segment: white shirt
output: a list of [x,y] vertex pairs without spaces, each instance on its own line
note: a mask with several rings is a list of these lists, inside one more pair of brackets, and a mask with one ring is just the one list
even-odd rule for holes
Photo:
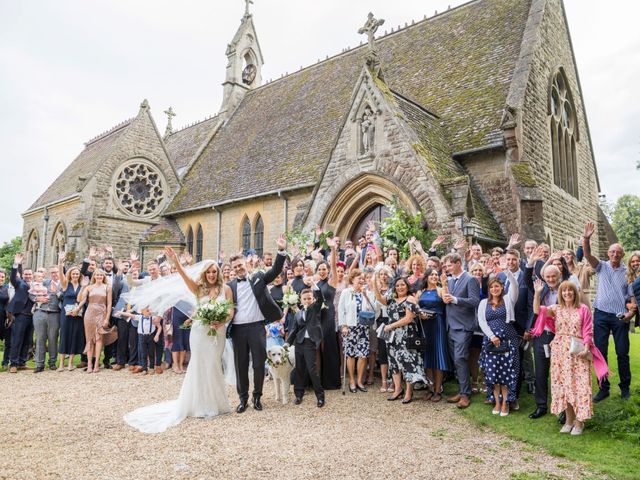
[[236,312],[232,324],[247,324],[266,320],[259,308],[259,306],[250,284],[251,279],[249,278],[245,281],[237,281],[237,301]]
[[136,315],[134,319],[138,321],[137,334],[150,334],[154,333],[156,328],[153,324],[153,317],[149,316],[149,317],[141,315]]

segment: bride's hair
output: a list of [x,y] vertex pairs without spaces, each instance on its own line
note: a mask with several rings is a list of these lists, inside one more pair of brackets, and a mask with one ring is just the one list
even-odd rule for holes
[[[198,277],[197,283],[199,290],[199,294],[203,296],[210,294],[212,289],[216,289],[216,294],[219,295],[222,290],[223,282],[222,269],[217,263],[213,262],[208,264],[203,268]],[[206,276],[207,271],[213,266],[215,266],[217,274],[216,275],[215,283],[211,284],[207,281]]]

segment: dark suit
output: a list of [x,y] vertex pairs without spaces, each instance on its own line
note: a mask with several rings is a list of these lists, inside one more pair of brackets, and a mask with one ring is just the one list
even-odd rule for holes
[[[227,330],[227,337],[232,339],[234,350],[234,357],[236,372],[236,387],[241,402],[246,402],[248,398],[249,380],[248,375],[249,359],[251,355],[254,373],[254,389],[253,394],[254,398],[261,396],[264,379],[266,356],[266,338],[265,323],[270,323],[282,319],[282,311],[270,294],[268,284],[274,281],[281,272],[284,266],[286,255],[282,253],[277,253],[272,269],[265,272],[257,272],[245,280],[249,283],[252,292],[264,321],[259,318],[252,322],[239,324],[233,324],[238,309],[234,312],[234,318]],[[235,279],[228,284],[232,291],[234,304],[238,305],[238,279]]]
[[318,372],[317,359],[317,351],[323,338],[322,322],[327,310],[322,308],[324,301],[322,290],[314,290],[315,302],[305,310],[298,311],[295,316],[292,329],[287,339],[290,344],[295,345],[295,377],[294,391],[296,398],[302,398],[305,390],[306,378],[310,379],[317,398],[324,400],[324,392]]
[[448,289],[450,294],[457,298],[457,304],[452,303],[446,304],[446,316],[450,350],[452,353],[459,384],[459,394],[469,397],[471,396],[471,386],[468,359],[472,336],[477,327],[477,319],[476,310],[479,303],[480,287],[478,281],[464,270],[456,281],[452,276],[448,281]]
[[30,285],[17,275],[23,270],[19,264],[17,268],[12,268],[10,276],[10,281],[15,290],[14,296],[10,302],[7,311],[14,316],[11,336],[12,338],[10,356],[10,363],[11,367],[16,367],[26,365],[29,349],[32,344],[34,331],[32,317],[32,312],[33,302],[28,293]]

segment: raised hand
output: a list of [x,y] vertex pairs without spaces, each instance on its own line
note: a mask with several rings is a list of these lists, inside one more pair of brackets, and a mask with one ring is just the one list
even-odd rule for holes
[[408,239],[407,244],[408,242],[409,246],[414,246],[415,242],[417,241],[415,236],[412,236],[412,237]]
[[113,247],[110,245],[105,245],[104,248],[105,252],[111,256],[113,256]]
[[446,274],[446,273],[443,272],[440,276],[440,280],[443,287],[448,286],[448,278]]
[[83,276],[81,282],[81,286],[84,287],[88,286],[90,281],[88,276]]
[[544,289],[545,283],[540,279],[536,279],[534,282],[534,291],[537,293],[542,293],[543,289]]
[[431,250],[435,249],[436,247],[440,245],[446,240],[446,236],[442,235],[438,235],[433,241],[431,245]]
[[509,240],[509,245],[508,243],[509,248],[511,248],[517,245],[521,242],[521,238],[519,233],[515,233],[513,234],[512,234]]
[[173,248],[167,245],[164,249],[165,256],[175,264],[179,263],[179,260],[177,255]]
[[14,258],[14,263],[20,265],[18,264],[22,264],[24,258],[24,254],[21,252],[17,252]]
[[315,234],[318,239],[323,232],[323,230],[321,226],[320,225],[316,225],[315,230]]
[[454,249],[459,250],[465,248],[466,244],[466,241],[462,238],[458,238],[460,239],[457,239],[453,246]]
[[419,252],[423,252],[423,250],[422,245],[420,241],[416,239],[414,242],[414,248]]
[[593,234],[595,233],[595,227],[596,229],[594,222],[590,221],[588,222],[587,222],[584,228],[583,235],[584,239],[586,240],[590,239]]
[[95,258],[97,254],[97,250],[95,246],[90,246],[89,253],[88,255],[90,259],[91,259]]
[[374,222],[371,220],[370,219],[367,223],[367,228],[370,232],[374,232],[376,231],[376,227]]
[[225,258],[225,254],[223,250],[220,250],[218,257],[220,261],[223,261]]
[[498,264],[500,269],[502,270],[506,270],[507,268],[507,262],[506,255],[502,255],[499,259],[499,263]]
[[138,255],[136,251],[132,250],[130,253],[130,259],[132,263],[138,260],[139,259]]
[[280,234],[280,235],[277,240],[276,243],[278,250],[282,251],[286,249],[287,242],[284,234]]
[[336,241],[339,238],[337,237],[331,238],[327,237],[326,240],[327,245],[329,246],[331,250],[335,249],[337,244]]

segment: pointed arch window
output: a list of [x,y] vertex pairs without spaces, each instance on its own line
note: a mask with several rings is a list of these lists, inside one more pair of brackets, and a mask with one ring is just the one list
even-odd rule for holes
[[60,253],[66,250],[66,230],[63,223],[59,222],[56,226],[52,238],[52,260],[51,264],[57,264]]
[[578,175],[576,145],[578,138],[578,129],[575,105],[563,69],[559,69],[552,79],[549,96],[550,131],[552,149],[553,175],[554,184],[567,192],[576,198],[579,198]]
[[39,249],[40,243],[38,234],[36,230],[32,230],[29,236],[27,243],[27,253],[26,257],[27,263],[27,267],[34,269],[38,267],[38,259]]
[[257,255],[261,256],[263,253],[264,228],[264,226],[262,218],[259,213],[255,222],[254,239],[254,249]]
[[251,247],[251,225],[249,219],[245,217],[243,221],[242,228],[242,250],[246,253]]
[[186,241],[187,245],[187,252],[191,255],[193,256],[194,250],[194,236],[193,229],[190,225],[187,232],[187,237]]
[[203,232],[202,227],[199,223],[197,230],[196,237],[196,242],[195,259],[196,263],[202,261],[203,251]]

